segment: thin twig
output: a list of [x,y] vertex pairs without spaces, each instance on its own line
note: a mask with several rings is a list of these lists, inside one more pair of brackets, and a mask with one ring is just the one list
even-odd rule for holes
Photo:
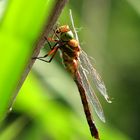
[[[35,57],[39,54],[41,47],[44,45],[45,41],[45,37],[47,37],[49,33],[52,29],[58,18],[65,5],[68,1],[69,0],[57,0],[56,4],[53,9],[51,14],[48,20],[48,17],[46,20],[46,25],[45,25],[41,35],[35,44],[35,48],[32,56]],[[11,102],[9,106],[9,108],[11,107],[14,102],[15,99],[22,85],[31,69],[33,64],[34,64],[35,59],[34,58],[33,60],[31,56],[31,60],[30,59],[22,75],[21,79],[20,79],[17,87],[15,91],[15,93],[11,100]]]

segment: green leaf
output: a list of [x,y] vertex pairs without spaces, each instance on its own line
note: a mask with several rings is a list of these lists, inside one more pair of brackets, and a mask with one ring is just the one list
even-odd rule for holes
[[6,112],[14,97],[16,93],[17,88],[23,72],[29,61],[31,57],[31,55],[33,51],[33,47],[35,42],[42,30],[44,23],[51,13],[51,11],[55,4],[55,1],[45,0],[29,1],[27,0],[23,1],[13,0],[15,1],[10,1],[7,5],[4,16],[3,17],[0,26],[0,47],[1,51],[0,60],[0,71],[1,69],[0,76],[0,120],[4,117]]
[[0,136],[0,140],[14,140],[21,131],[26,124],[26,120],[23,118],[18,118],[17,120],[13,122],[7,127],[2,131],[1,130]]

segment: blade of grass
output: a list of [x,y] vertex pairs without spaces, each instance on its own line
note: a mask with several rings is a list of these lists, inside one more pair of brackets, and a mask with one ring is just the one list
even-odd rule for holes
[[20,118],[19,118],[13,122],[7,127],[2,131],[1,130],[0,136],[0,140],[14,140],[24,127],[26,124],[26,120],[22,117]]
[[66,0],[59,1],[61,0],[54,1],[56,0],[49,1],[51,0],[33,1],[34,0],[29,1],[25,0],[26,1],[20,1],[16,0],[14,1],[10,1],[10,2],[7,7],[5,14],[1,23],[0,24],[0,45],[1,49],[0,62],[1,73],[0,74],[0,104],[1,102],[0,109],[0,120],[2,120],[6,114],[7,110],[12,104],[18,92],[30,70],[33,63],[34,62],[30,59],[33,52],[33,46],[35,41],[39,35],[45,22],[45,27],[42,34],[35,46],[35,52],[34,56],[38,54],[39,50],[45,41],[44,39],[44,35],[47,36],[51,28],[52,28],[65,4],[67,0]]

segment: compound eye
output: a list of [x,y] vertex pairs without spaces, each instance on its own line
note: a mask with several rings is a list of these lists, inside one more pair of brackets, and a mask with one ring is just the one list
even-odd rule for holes
[[61,39],[61,40],[65,41],[69,41],[69,40],[73,39],[73,33],[70,31],[69,31],[65,33],[62,33],[60,37]]

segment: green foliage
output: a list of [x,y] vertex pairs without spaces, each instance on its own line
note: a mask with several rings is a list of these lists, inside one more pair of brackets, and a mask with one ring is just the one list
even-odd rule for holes
[[[67,6],[62,13],[58,22],[62,25],[66,24],[70,25],[69,8],[71,8],[73,13],[75,23],[81,43],[82,48],[91,56],[95,58],[97,67],[101,74],[106,84],[110,96],[114,98],[113,103],[108,105],[101,97],[99,97],[105,113],[106,115],[106,123],[103,123],[98,120],[94,114],[96,124],[99,129],[101,140],[126,140],[139,139],[139,126],[138,124],[140,112],[138,112],[139,102],[139,88],[140,78],[139,69],[140,65],[139,44],[139,27],[140,23],[139,14],[140,8],[136,0],[118,1],[94,1],[86,0],[76,1],[72,0]],[[25,81],[16,99],[8,118],[4,120],[1,126],[0,139],[3,140],[32,140],[30,139],[39,140],[47,139],[60,140],[92,140],[89,130],[82,108],[78,91],[72,79],[62,66],[60,57],[56,56],[52,63],[48,64],[43,62],[37,61],[33,67],[33,71],[29,75]],[[9,110],[9,106],[13,100],[22,74],[30,59],[33,49],[35,43],[40,34],[47,17],[51,14],[51,10],[56,2],[50,0],[32,1],[22,1],[14,0],[7,3],[3,17],[0,17],[0,46],[1,50],[0,61],[0,121],[4,118]],[[80,6],[78,9],[77,6],[80,2]],[[44,53],[43,51],[40,55],[41,57]],[[10,116],[14,113],[14,117]],[[10,117],[11,121],[7,121]]]
[[19,119],[15,119],[17,120],[13,122],[7,127],[2,131],[0,133],[0,139],[3,140],[12,140],[16,139],[17,136],[20,132],[25,126],[26,124],[26,120],[23,118],[17,118]]
[[6,7],[5,8],[5,12],[0,24],[0,42],[1,52],[0,59],[1,63],[0,64],[1,68],[0,77],[1,78],[0,83],[0,119],[1,120],[7,111],[8,108],[11,103],[17,89],[19,79],[21,78],[22,73],[30,58],[33,50],[33,44],[34,44],[42,29],[42,25],[44,25],[44,19],[46,19],[49,15],[51,8],[52,7],[54,3],[49,1],[44,0],[40,2],[41,1],[21,1],[15,0],[17,1],[9,1]]

